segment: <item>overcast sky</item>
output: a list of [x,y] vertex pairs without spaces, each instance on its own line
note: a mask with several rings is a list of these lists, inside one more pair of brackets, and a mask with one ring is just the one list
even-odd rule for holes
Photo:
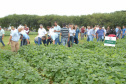
[[96,13],[108,13],[116,11],[125,10],[126,10],[126,7],[125,0],[1,0],[0,3],[0,17],[2,17],[13,14],[28,14],[33,15],[33,14],[42,16],[43,15],[57,14],[58,15],[68,15],[66,16],[75,15],[84,15]]

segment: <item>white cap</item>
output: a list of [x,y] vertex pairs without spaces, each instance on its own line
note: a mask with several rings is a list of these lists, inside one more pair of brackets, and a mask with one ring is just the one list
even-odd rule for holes
[[39,25],[43,27],[43,25],[41,24]]
[[101,27],[104,29],[105,29],[105,27]]

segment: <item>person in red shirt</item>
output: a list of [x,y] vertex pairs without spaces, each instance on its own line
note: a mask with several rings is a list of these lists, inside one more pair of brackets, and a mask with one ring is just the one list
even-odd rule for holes
[[82,26],[81,31],[81,40],[84,40],[84,36],[85,30],[84,26]]
[[25,28],[24,29],[27,34],[29,34],[29,29],[25,23]]

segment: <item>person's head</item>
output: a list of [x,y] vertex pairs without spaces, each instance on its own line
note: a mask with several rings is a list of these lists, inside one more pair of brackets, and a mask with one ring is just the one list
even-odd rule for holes
[[73,29],[75,29],[75,26],[73,24]]
[[105,28],[106,27],[102,27],[103,31]]
[[79,25],[75,25],[75,30],[78,26]]
[[88,30],[90,29],[90,26],[87,26]]
[[96,28],[97,27],[92,28],[95,30]]
[[125,28],[125,26],[122,27]]
[[26,23],[25,25],[24,25],[26,29],[27,27]]
[[103,27],[99,26],[99,30],[103,29],[101,28]]
[[66,27],[66,24],[64,23],[61,25],[64,27]]
[[18,28],[18,32],[21,32],[24,28],[24,26],[19,26]]
[[44,25],[40,24],[40,28],[43,28],[43,26]]
[[54,26],[51,27],[54,28]]
[[118,27],[121,31],[121,27],[119,26]]
[[14,26],[11,26],[11,30],[15,30]]
[[108,25],[107,30],[110,30],[110,27]]
[[58,23],[57,22],[56,20],[54,23],[54,24],[56,27]]
[[69,24],[69,28],[73,27],[72,26],[72,24]]
[[47,26],[48,31],[51,27],[49,26]]
[[84,28],[84,26],[81,27]]
[[0,25],[0,29],[1,31],[1,27]]

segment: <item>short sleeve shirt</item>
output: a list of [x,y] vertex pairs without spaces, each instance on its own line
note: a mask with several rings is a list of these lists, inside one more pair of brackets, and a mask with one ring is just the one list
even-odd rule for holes
[[0,31],[0,36],[1,36],[6,33],[4,31],[2,28]]
[[[61,30],[61,27],[58,25],[54,27],[54,30],[59,31]],[[56,32],[54,33],[60,34],[60,32]]]
[[97,30],[98,38],[100,36],[104,36],[104,30],[102,28],[101,30]]

